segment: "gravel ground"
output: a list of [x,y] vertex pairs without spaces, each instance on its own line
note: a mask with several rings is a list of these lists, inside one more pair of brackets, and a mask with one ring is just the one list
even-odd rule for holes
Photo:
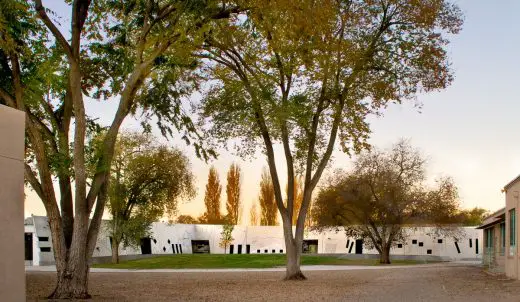
[[[293,281],[281,281],[284,274],[280,272],[171,273],[130,272],[120,273],[90,273],[90,291],[95,301],[383,301],[387,302],[398,301],[520,301],[520,281],[507,280],[502,276],[492,276],[483,272],[481,268],[464,266],[434,266],[430,267],[415,267],[375,270],[329,271],[305,271],[308,280],[303,282]],[[34,301],[43,298],[52,291],[55,280],[55,273],[47,272],[27,272],[27,300]]]

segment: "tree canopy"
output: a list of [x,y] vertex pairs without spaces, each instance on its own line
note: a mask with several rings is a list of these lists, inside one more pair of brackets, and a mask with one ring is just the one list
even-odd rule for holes
[[325,228],[339,226],[344,226],[348,236],[363,238],[368,246],[376,249],[381,255],[380,263],[390,263],[389,252],[392,246],[403,241],[407,235],[403,230],[404,225],[430,225],[441,231],[450,231],[458,221],[457,216],[459,209],[457,189],[451,178],[442,178],[438,180],[435,187],[431,188],[426,185],[426,160],[418,151],[414,149],[405,141],[400,141],[389,150],[383,151],[375,149],[361,153],[354,163],[354,167],[351,171],[339,172],[318,193],[313,211],[315,222],[318,228]]
[[[305,218],[315,189],[338,141],[343,151],[349,154],[366,148],[370,130],[366,117],[370,114],[380,114],[388,104],[413,99],[419,93],[444,89],[452,82],[453,76],[446,49],[449,35],[458,33],[462,24],[461,10],[454,4],[444,0],[426,1],[405,0],[377,1],[354,0],[350,1],[294,1],[252,1],[247,14],[220,23],[212,28],[212,35],[206,39],[198,55],[207,60],[205,66],[211,86],[201,101],[201,124],[206,125],[206,135],[218,145],[231,139],[241,142],[234,145],[240,155],[253,155],[260,146],[266,155],[273,184],[276,203],[282,218],[287,250],[287,279],[305,279],[299,268]],[[303,202],[298,212],[296,231],[292,232],[294,205],[294,177],[300,170],[304,176]],[[287,171],[288,196],[285,204],[274,149],[277,144],[282,145]]]
[[188,200],[195,196],[195,191],[193,186],[194,178],[188,158],[179,150],[155,144],[152,135],[124,132],[119,135],[116,145],[109,186],[109,196],[107,208],[112,218],[109,224],[109,232],[112,238],[113,262],[118,263],[118,248],[121,241],[125,245],[136,246],[140,244],[140,239],[147,236],[151,223],[158,220],[166,214],[171,217],[176,214],[178,202],[183,199]]

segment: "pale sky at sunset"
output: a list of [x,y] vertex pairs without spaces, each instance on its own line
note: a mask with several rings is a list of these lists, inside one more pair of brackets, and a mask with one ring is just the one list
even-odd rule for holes
[[[381,117],[370,117],[372,133],[369,143],[377,147],[386,148],[401,138],[407,138],[430,159],[428,169],[430,179],[440,176],[452,176],[458,186],[462,206],[468,208],[478,206],[492,211],[504,206],[504,196],[501,192],[501,188],[520,173],[520,99],[518,91],[520,84],[520,24],[518,20],[520,1],[514,0],[493,1],[473,0],[456,1],[464,12],[465,20],[462,32],[451,39],[449,51],[456,79],[449,88],[441,92],[417,96],[423,106],[420,114],[411,103],[390,106]],[[194,152],[182,142],[170,140],[169,144],[179,147],[190,157],[198,191],[196,199],[179,205],[179,214],[201,215],[204,211],[203,197],[209,168],[212,163],[219,172],[223,189],[221,210],[225,213],[225,181],[227,170],[233,161],[239,163],[243,172],[242,185],[243,223],[249,223],[249,209],[252,201],[257,199],[261,171],[266,159],[260,154],[258,158],[242,160],[223,150],[218,159],[207,164],[196,158]],[[115,110],[116,100],[103,103],[92,101],[87,103],[88,116],[100,117],[100,121],[106,124],[111,121]],[[46,215],[43,205],[32,191],[26,189],[25,215]],[[62,24],[69,25],[69,8],[48,0],[43,3],[63,17]],[[329,166],[328,171],[349,166],[351,159],[337,151]],[[128,117],[124,125],[124,129],[138,129],[139,123],[132,117]],[[285,164],[282,160],[282,154],[277,152],[280,177],[285,178]]]

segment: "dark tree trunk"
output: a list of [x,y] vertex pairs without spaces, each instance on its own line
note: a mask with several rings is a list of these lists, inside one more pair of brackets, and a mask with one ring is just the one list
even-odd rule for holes
[[112,250],[112,263],[117,264],[119,264],[119,253],[118,249],[119,245],[119,241],[114,238],[112,238],[112,242],[111,246]]
[[381,250],[380,257],[380,263],[383,264],[389,264],[391,263],[390,258],[390,247],[389,245],[387,246],[383,246]]

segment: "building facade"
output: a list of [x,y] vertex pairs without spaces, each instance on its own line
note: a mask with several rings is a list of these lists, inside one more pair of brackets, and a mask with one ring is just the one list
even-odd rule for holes
[[505,273],[507,277],[515,279],[520,279],[520,257],[518,247],[518,232],[520,231],[517,220],[520,204],[519,200],[520,190],[520,176],[519,176],[504,186],[503,191],[505,194],[505,207],[494,213],[485,219],[482,225],[477,228],[483,229],[483,236],[486,246],[482,259],[484,264],[491,270]]
[[[141,239],[141,245],[136,247],[126,247],[120,246],[120,255],[152,254],[190,254],[194,253],[229,254],[277,254],[286,253],[282,226],[235,226],[232,236],[235,240],[225,249],[219,245],[222,231],[222,225],[207,225],[169,224],[161,222],[157,222],[152,225],[150,237]],[[391,251],[391,255],[408,256],[421,256],[446,260],[482,259],[482,236],[480,231],[474,228],[462,228],[457,233],[457,238],[439,236],[432,227],[414,227],[405,229],[407,234],[406,241],[395,245]],[[375,249],[368,249],[362,239],[347,237],[344,231],[327,231],[325,232],[306,232],[302,249],[303,253],[330,254],[350,254],[373,255],[378,253]],[[26,249],[26,265],[45,265],[52,264],[54,260],[52,251],[51,236],[46,217],[34,216],[27,219],[25,227]],[[102,225],[93,257],[105,257],[111,255],[111,247],[110,238],[106,229],[106,220]]]

